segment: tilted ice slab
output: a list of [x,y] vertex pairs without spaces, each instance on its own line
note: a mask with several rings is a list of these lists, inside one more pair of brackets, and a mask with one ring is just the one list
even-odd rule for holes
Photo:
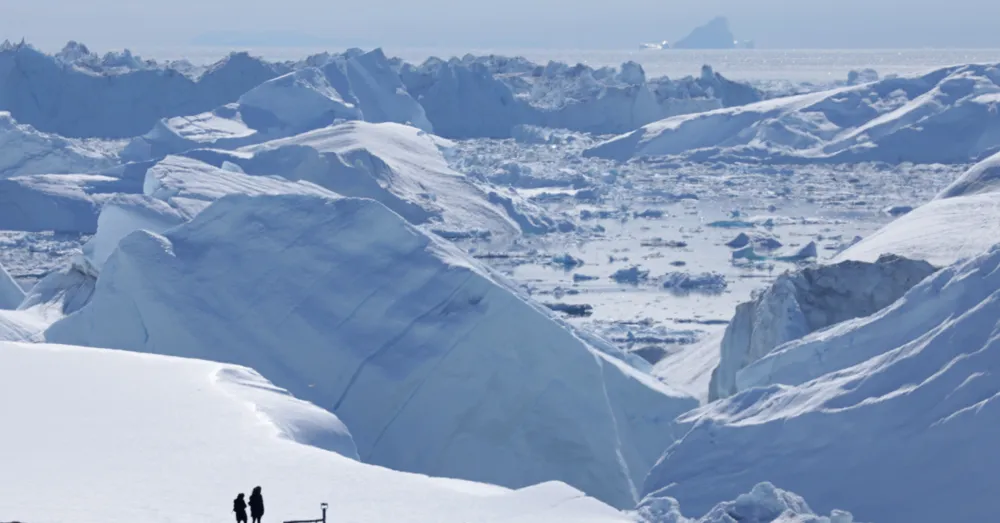
[[515,491],[489,485],[409,474],[360,463],[348,430],[333,414],[286,394],[251,369],[211,362],[116,351],[61,346],[0,343],[0,405],[7,430],[0,431],[2,510],[4,517],[21,521],[74,521],[82,523],[168,522],[212,523],[231,517],[231,499],[259,484],[266,502],[266,518],[276,521],[319,518],[319,502],[330,503],[328,520],[465,523],[471,521],[624,523],[629,520],[621,513],[561,483],[549,483]]
[[665,119],[611,140],[586,151],[590,155],[620,160],[644,156],[681,156],[700,161],[857,162],[869,161],[935,163],[959,163],[977,161],[997,151],[1000,134],[1000,113],[996,109],[1000,96],[1000,70],[991,65],[969,65],[944,68],[919,77],[891,78],[877,82]]
[[450,168],[441,150],[452,145],[449,141],[402,124],[353,121],[283,139],[243,148],[231,154],[217,151],[192,151],[188,155],[216,165],[226,161],[238,165],[245,173],[278,175],[293,180],[309,181],[344,196],[371,198],[382,203],[412,223],[449,236],[509,235],[541,232],[533,227],[521,227],[522,223],[543,224],[542,233],[556,230],[556,224],[543,218],[526,218],[520,214],[522,207],[506,207],[492,202],[487,191],[468,177]]
[[98,218],[102,205],[116,194],[122,192],[138,192],[142,181],[105,175],[71,174],[39,174],[0,178],[0,229],[23,231],[53,231],[92,234],[96,231]]
[[76,140],[41,132],[30,126],[17,122],[10,113],[0,110],[0,179],[15,175],[61,173],[96,172],[113,165],[116,155],[115,146],[94,141]]
[[672,420],[697,404],[600,351],[617,352],[602,341],[582,337],[547,310],[513,293],[508,286],[448,243],[425,234],[373,200],[287,195],[222,198],[188,223],[158,235],[142,230],[123,239],[104,267],[91,303],[45,332],[50,341],[219,360],[250,366],[297,396],[334,411],[352,429],[362,460],[398,469],[519,487],[559,479],[618,507],[634,506],[637,487],[655,458],[673,439]]
[[710,401],[732,395],[746,387],[740,385],[737,375],[743,368],[764,357],[784,344],[826,327],[851,319],[872,314],[893,303],[907,291],[934,271],[934,267],[925,262],[885,255],[873,263],[848,261],[800,270],[779,276],[771,286],[759,293],[750,301],[739,305],[719,345],[721,358],[712,375],[709,393]]
[[21,288],[2,265],[0,263],[0,310],[9,310],[16,309],[24,299],[25,294]]
[[191,219],[216,200],[231,194],[259,195],[264,194],[310,194],[330,196],[334,194],[308,182],[295,182],[273,176],[253,176],[219,168],[185,157],[169,156],[147,168],[144,178],[141,195],[129,194],[116,195],[105,202],[97,221],[97,233],[82,249],[91,269],[99,272],[121,239],[134,231],[142,229],[154,232],[161,232]]
[[1000,418],[1000,337],[1000,247],[942,270],[917,285],[893,305],[869,317],[852,320],[817,333],[769,357],[773,364],[760,375],[778,383],[800,383],[754,388],[693,411],[680,419],[692,430],[666,452],[647,479],[645,492],[676,497],[688,510],[706,510],[719,500],[733,497],[765,479],[779,485],[791,485],[820,512],[840,506],[865,521],[908,521],[919,522],[991,520],[997,510],[988,493],[1000,488],[995,472],[1000,466],[1000,456],[994,450]]

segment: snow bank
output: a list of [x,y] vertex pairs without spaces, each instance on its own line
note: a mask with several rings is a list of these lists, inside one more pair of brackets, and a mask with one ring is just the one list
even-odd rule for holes
[[995,65],[965,65],[941,69],[920,77],[890,78],[877,82],[665,119],[611,140],[587,151],[588,155],[620,160],[643,156],[679,156],[698,161],[836,162],[841,163],[880,161],[896,164],[903,162],[930,163],[960,163],[976,161],[997,151],[997,141],[1000,136],[1000,115],[995,107],[1000,100],[1000,73]]
[[9,310],[16,309],[24,299],[25,294],[21,288],[2,265],[0,263],[0,310]]
[[1000,154],[996,154],[975,165],[941,192],[936,199],[951,198],[979,194],[1000,192]]
[[374,201],[285,195],[261,197],[229,196],[206,208],[190,222],[160,235],[138,231],[123,240],[105,265],[91,303],[46,331],[50,341],[213,359],[249,365],[298,396],[333,410],[350,426],[363,460],[397,469],[518,486],[559,479],[620,507],[632,506],[637,485],[658,453],[672,441],[671,420],[697,403],[598,351],[571,328],[540,306],[528,303],[451,245],[420,232]]
[[921,259],[939,267],[949,265],[961,259],[977,255],[995,244],[1000,233],[1000,192],[990,192],[974,195],[933,200],[902,216],[866,238],[846,249],[834,258],[835,262],[847,260],[873,261],[883,254],[895,254],[913,259]]
[[996,336],[1000,314],[1000,247],[942,270],[920,283],[890,307],[865,318],[853,320],[815,334],[771,357],[774,370],[761,373],[770,382],[801,384],[758,387],[708,405],[680,418],[692,431],[665,453],[646,481],[645,492],[673,496],[691,510],[707,510],[720,499],[732,497],[765,479],[794,487],[815,508],[825,511],[839,505],[865,521],[972,521],[993,519],[996,509],[989,494],[1000,488],[995,472],[1000,466],[1000,455],[994,452],[1000,418],[997,400],[1000,396],[1000,340]]
[[44,54],[27,45],[4,46],[0,52],[0,111],[9,111],[17,120],[45,132],[71,137],[127,138],[140,135],[150,130],[161,118],[202,113],[234,101],[246,92],[265,81],[287,72],[287,66],[266,63],[243,53],[233,54],[210,67],[195,79],[168,65],[137,68],[131,67],[112,67],[89,70],[69,64],[57,57]]
[[743,368],[764,357],[787,342],[799,339],[810,333],[847,320],[872,314],[893,303],[907,291],[935,270],[929,263],[892,256],[885,256],[872,263],[850,261],[805,269],[779,276],[770,287],[756,295],[753,300],[739,305],[721,341],[720,348],[721,358],[712,376],[709,393],[710,400],[729,396],[745,388],[738,385],[737,374]]
[[674,80],[664,78],[648,79],[640,66],[633,62],[624,63],[620,69],[608,68],[595,69],[581,64],[575,66],[554,62],[541,66],[523,59],[492,56],[479,57],[471,56],[449,60],[431,59],[419,66],[403,64],[400,73],[407,89],[423,106],[437,133],[450,138],[508,138],[518,126],[531,125],[603,134],[624,132],[668,116],[696,112],[760,100],[761,93],[747,85],[729,81],[709,69],[700,76]]
[[348,430],[333,414],[292,397],[250,369],[210,362],[123,352],[60,346],[0,343],[0,404],[9,430],[0,431],[0,459],[5,464],[0,486],[5,495],[0,508],[5,517],[22,521],[78,521],[82,523],[122,523],[134,521],[208,523],[231,517],[231,499],[261,484],[269,518],[278,521],[319,517],[319,502],[329,502],[331,521],[368,521],[464,523],[470,521],[509,521],[513,523],[570,522],[627,522],[627,517],[563,484],[547,483],[515,492],[489,485],[402,473],[358,462]]
[[766,481],[754,486],[749,493],[739,495],[736,499],[718,504],[704,516],[698,519],[685,518],[680,511],[680,505],[675,499],[667,497],[649,497],[643,500],[636,513],[639,523],[832,523],[853,523],[853,517],[850,513],[834,509],[829,517],[816,515],[802,498],[796,494],[779,489]]
[[[10,113],[0,110],[0,179],[11,176],[28,174],[94,172],[112,166],[115,156],[112,146],[98,143],[70,139],[38,131],[29,125],[18,123]],[[3,74],[2,53],[0,51],[0,78]],[[0,93],[0,108],[3,108],[3,97]]]

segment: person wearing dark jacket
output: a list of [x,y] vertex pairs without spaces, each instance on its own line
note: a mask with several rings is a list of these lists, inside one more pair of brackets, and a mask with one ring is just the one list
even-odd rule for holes
[[234,501],[233,511],[236,515],[236,519],[237,523],[247,523],[247,511],[246,513],[247,505],[244,499],[244,493],[239,493],[237,497]]
[[249,499],[249,506],[251,514],[252,523],[260,523],[261,519],[264,514],[264,505],[260,486],[255,486]]

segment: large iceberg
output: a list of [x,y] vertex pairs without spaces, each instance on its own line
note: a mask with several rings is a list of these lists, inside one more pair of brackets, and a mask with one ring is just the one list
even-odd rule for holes
[[0,46],[0,111],[9,111],[16,119],[41,131],[72,137],[128,138],[149,131],[159,119],[172,116],[198,114],[237,100],[243,94],[263,82],[289,71],[286,65],[267,63],[243,53],[235,53],[192,77],[167,64],[132,67],[117,67],[110,63],[95,70],[77,66],[81,59],[70,60],[45,54],[27,45],[11,45]]
[[877,82],[764,101],[748,105],[668,118],[615,138],[588,150],[588,155],[620,160],[646,156],[678,156],[697,161],[835,162],[840,163],[883,161],[895,164],[905,162],[928,163],[964,163],[978,160],[997,152],[1000,135],[1000,72],[995,65],[965,65],[945,68],[920,76],[888,78]]
[[785,491],[766,481],[756,485],[747,493],[741,494],[731,501],[720,502],[701,518],[695,519],[686,518],[681,513],[679,503],[673,498],[652,496],[644,499],[636,512],[638,523],[828,523],[853,523],[853,516],[848,512],[837,510],[831,511],[830,516],[821,516],[814,513],[803,498],[791,492]]
[[123,239],[105,264],[92,299],[84,308],[54,324],[44,335],[50,341],[217,360],[250,366],[297,396],[334,411],[352,430],[362,460],[398,469],[519,487],[559,479],[618,507],[633,507],[641,480],[661,450],[674,440],[673,419],[698,404],[693,398],[677,393],[609,355],[617,351],[600,340],[580,335],[548,311],[512,292],[509,285],[450,245],[420,231],[374,200],[295,195],[249,197],[239,195],[220,199],[187,223],[159,235],[140,230]]
[[756,295],[752,301],[739,305],[721,340],[719,363],[712,375],[709,393],[710,400],[729,396],[739,391],[737,375],[744,367],[760,359],[787,342],[799,339],[811,332],[854,318],[870,315],[893,303],[912,287],[934,272],[935,268],[925,261],[911,260],[890,255],[881,257],[873,263],[850,261],[804,269],[779,276],[771,286]]
[[736,40],[730,29],[727,17],[716,17],[705,24],[696,28],[687,36],[679,40],[672,45],[673,48],[682,49],[731,49],[736,47]]
[[13,118],[10,112],[0,110],[0,179],[11,176],[37,174],[93,172],[112,166],[118,157],[114,146],[90,141],[70,139],[48,133],[40,132],[31,126],[20,123]]
[[1000,418],[1000,371],[1000,339],[996,336],[1000,314],[1000,246],[942,270],[918,284],[893,305],[870,316],[849,321],[810,335],[761,361],[753,373],[760,385],[698,409],[679,418],[691,431],[666,451],[647,479],[645,493],[673,497],[694,510],[708,510],[717,500],[730,498],[766,479],[780,485],[791,485],[821,512],[842,506],[864,521],[989,521],[997,511],[988,493],[1000,488],[995,472],[1000,466],[1000,455],[993,451]]
[[550,482],[515,491],[491,485],[398,472],[359,462],[349,428],[331,413],[293,397],[249,368],[212,362],[108,350],[37,344],[0,343],[0,402],[5,430],[0,431],[0,458],[5,473],[0,474],[4,517],[24,521],[78,521],[86,523],[153,522],[179,520],[194,523],[217,522],[226,515],[236,494],[261,484],[266,502],[266,517],[276,521],[320,517],[320,503],[329,503],[329,521],[391,521],[395,523],[456,523],[496,521],[515,523],[628,523],[629,517],[565,484]]

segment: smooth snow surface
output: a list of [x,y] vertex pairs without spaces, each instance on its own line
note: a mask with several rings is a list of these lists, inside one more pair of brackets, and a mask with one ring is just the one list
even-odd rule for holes
[[711,400],[732,395],[742,389],[737,383],[737,372],[787,342],[798,339],[811,332],[854,318],[870,315],[893,303],[907,291],[935,271],[934,267],[923,261],[910,260],[893,256],[885,256],[873,263],[851,261],[805,269],[780,276],[771,286],[754,297],[752,301],[739,305],[720,343],[721,359],[712,376],[709,394]]
[[1000,246],[974,258],[942,270],[917,285],[893,305],[870,316],[845,322],[788,345],[743,373],[757,377],[756,383],[782,383],[751,389],[681,416],[691,431],[667,451],[647,479],[645,492],[676,497],[686,507],[705,511],[718,501],[744,491],[765,478],[779,485],[791,485],[821,512],[840,506],[866,521],[987,521],[997,512],[991,493],[1000,488],[995,472],[1000,466],[1000,455],[993,451],[1000,432],[1000,382],[997,378],[1000,358],[997,330],[1000,326]]
[[375,201],[289,195],[253,197],[229,196],[208,207],[188,223],[159,236],[142,230],[125,238],[105,264],[91,303],[46,331],[48,341],[220,360],[250,366],[296,395],[336,412],[352,429],[362,460],[398,469],[519,487],[550,480],[562,480],[619,507],[633,506],[639,484],[657,455],[673,441],[672,419],[696,405],[696,400],[672,391],[604,353],[617,350],[583,338],[543,308],[525,301],[455,248],[419,231]]
[[83,523],[168,522],[216,522],[231,519],[232,498],[261,484],[266,507],[265,520],[278,521],[319,517],[319,502],[329,502],[329,521],[366,521],[466,523],[471,522],[627,522],[622,514],[561,483],[548,483],[514,491],[489,485],[408,474],[358,462],[348,429],[331,413],[292,397],[250,369],[203,361],[77,347],[0,343],[0,409],[4,414],[4,430],[0,432],[0,458],[5,472],[0,476],[0,515],[18,521],[73,521]]
[[840,253],[833,261],[854,260],[872,262],[885,254],[894,254],[913,259],[921,259],[940,267],[949,265],[961,259],[975,256],[997,243],[1000,236],[1000,191],[934,200],[897,219],[878,231]]
[[895,164],[904,162],[933,163],[961,163],[977,161],[997,151],[1000,134],[1000,72],[995,65],[966,65],[946,68],[918,77],[887,79],[874,83],[770,100],[748,105],[665,119],[613,139],[590,150],[590,155],[619,160],[645,156],[681,156],[698,161],[837,162],[883,161]]
[[0,264],[0,310],[4,309],[9,310],[16,309],[23,300],[25,295],[21,287],[17,284],[4,267]]

